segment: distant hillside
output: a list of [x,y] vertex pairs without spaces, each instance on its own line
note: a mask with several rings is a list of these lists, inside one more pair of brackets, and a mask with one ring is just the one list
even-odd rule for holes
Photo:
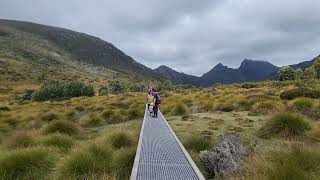
[[200,86],[201,84],[201,78],[183,73],[180,73],[166,66],[162,65],[154,70],[155,71],[162,75],[164,77],[170,80],[171,80],[172,83],[176,85],[190,84],[191,85]]
[[58,63],[73,64],[78,63],[106,68],[113,71],[131,76],[136,76],[150,78],[160,78],[161,76],[153,71],[153,70],[137,62],[131,57],[121,51],[111,44],[96,37],[66,29],[42,25],[33,23],[0,19],[0,53],[5,55],[18,56],[40,62],[53,63]]

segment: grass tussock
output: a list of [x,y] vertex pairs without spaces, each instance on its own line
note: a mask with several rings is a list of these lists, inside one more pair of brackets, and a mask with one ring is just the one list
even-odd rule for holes
[[174,115],[185,115],[187,113],[187,109],[185,104],[181,103],[177,103],[173,108],[171,112],[173,116]]
[[260,136],[264,137],[268,137],[276,135],[279,135],[283,137],[293,137],[300,136],[304,135],[307,131],[311,129],[311,127],[310,123],[303,118],[301,116],[288,113],[280,113],[278,114],[273,116],[265,126],[260,129],[259,134]]
[[109,137],[109,140],[113,148],[117,149],[130,147],[134,144],[133,135],[130,133],[124,130],[119,130],[121,131],[117,131]]
[[44,132],[45,134],[56,133],[60,133],[70,135],[74,135],[78,134],[80,130],[78,126],[74,123],[69,121],[63,120],[58,120],[60,121],[55,121],[49,124],[44,128]]
[[49,122],[54,120],[58,120],[60,118],[58,114],[53,112],[49,112],[44,114],[41,116],[41,118],[44,122],[45,121]]
[[33,143],[34,145],[34,139],[31,133],[22,132],[18,132],[18,133],[13,135],[6,140],[5,143],[9,148],[24,148],[32,145]]
[[67,151],[73,147],[75,143],[73,139],[70,137],[66,135],[60,134],[54,134],[52,135],[51,135],[44,137],[39,140],[39,144],[45,146],[58,148],[63,151]]
[[115,154],[114,167],[114,172],[117,179],[125,179],[125,178],[130,176],[135,157],[136,151],[136,149],[134,148],[129,148],[127,149],[122,149]]
[[1,155],[0,160],[0,177],[3,179],[19,179],[23,180],[36,179],[46,179],[51,170],[55,164],[55,158],[54,153],[45,148],[38,147],[36,148],[29,148],[16,150],[12,152]]
[[103,124],[103,121],[101,117],[94,113],[90,113],[90,114],[85,115],[80,118],[80,122],[81,126],[86,127],[92,127],[99,126]]
[[103,111],[101,115],[102,118],[109,124],[116,124],[127,121],[128,119],[127,111],[126,111],[122,109],[109,109],[104,111]]
[[211,145],[209,140],[202,138],[204,137],[197,136],[193,136],[187,139],[187,140],[183,142],[184,147],[188,150],[190,151],[199,152],[210,148]]
[[305,179],[316,180],[320,175],[320,151],[316,150],[320,147],[315,147],[303,146],[299,145],[299,147],[296,146],[288,148],[283,148],[280,150],[272,150],[260,155],[256,154],[251,159],[247,160],[244,170],[245,171],[245,175],[244,179],[267,179],[282,180],[287,179],[298,180]]
[[58,177],[63,179],[64,177],[68,177],[76,179],[84,179],[95,176],[100,175],[102,176],[111,172],[112,172],[113,152],[111,147],[101,142],[94,142],[88,146],[74,151],[59,165],[57,169]]
[[270,114],[278,111],[282,109],[281,103],[280,105],[279,103],[272,101],[261,101],[263,102],[259,102],[253,105],[252,110],[253,112],[261,114]]
[[305,111],[311,108],[312,108],[313,104],[313,103],[312,99],[308,98],[299,98],[295,100],[294,100],[293,104],[294,108],[295,109],[299,111]]

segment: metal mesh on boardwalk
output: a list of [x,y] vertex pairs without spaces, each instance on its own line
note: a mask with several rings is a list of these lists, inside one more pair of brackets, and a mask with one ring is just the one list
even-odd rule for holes
[[140,136],[136,158],[131,179],[144,180],[149,180],[168,179],[173,180],[177,179],[186,180],[191,180],[204,179],[200,172],[184,149],[181,144],[172,131],[169,126],[165,121],[161,113],[158,118],[152,118],[149,113],[145,113],[145,117],[143,125],[141,131],[143,131]]

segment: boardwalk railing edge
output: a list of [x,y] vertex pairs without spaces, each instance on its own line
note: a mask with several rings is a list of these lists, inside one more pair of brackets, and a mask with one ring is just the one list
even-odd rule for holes
[[147,111],[146,110],[147,106],[145,109],[145,112],[144,117],[140,132],[139,139],[138,143],[135,157],[133,166],[130,178],[132,180],[136,180],[137,176],[137,175],[139,164],[140,155],[141,149],[144,129],[146,118]]
[[185,149],[183,145],[178,138],[170,126],[165,118],[159,110],[160,115],[162,116],[165,123],[170,131],[174,137],[176,141],[179,145],[181,149],[186,157],[188,161],[192,167],[192,168],[197,176],[198,176],[199,180],[205,180],[205,179],[201,172],[196,165],[189,154],[188,153],[186,149]]
[[[130,178],[131,180],[135,180],[137,179],[137,175],[139,164],[141,150],[143,135],[145,124],[147,112],[145,109],[144,119],[143,120],[142,127],[141,127],[139,139],[133,166]],[[165,118],[159,110],[159,114],[162,116],[165,123],[175,139],[179,146],[183,152],[188,161],[192,167],[192,168],[199,179],[200,180],[205,180],[204,176],[202,174],[190,156],[178,138],[173,131],[168,123]]]

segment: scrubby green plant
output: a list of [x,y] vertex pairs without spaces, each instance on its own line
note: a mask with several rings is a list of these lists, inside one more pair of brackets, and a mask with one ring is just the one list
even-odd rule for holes
[[295,70],[292,67],[288,66],[283,66],[285,67],[281,67],[279,71],[279,80],[282,81],[295,80],[296,76],[295,74]]
[[116,153],[115,158],[114,165],[115,175],[117,179],[128,179],[130,176],[136,153],[136,149],[134,148],[130,148],[126,149],[122,149]]
[[300,111],[306,110],[310,108],[312,108],[313,104],[313,101],[311,99],[307,98],[301,98],[297,99],[293,102],[294,108]]
[[12,152],[3,154],[0,158],[0,175],[1,179],[19,179],[23,180],[36,179],[46,179],[51,170],[55,164],[55,157],[54,153],[45,148],[38,147],[36,148],[29,148],[16,150]]
[[186,104],[181,103],[177,103],[173,108],[171,113],[174,115],[185,115],[187,113],[187,109],[185,105]]
[[46,146],[55,147],[56,147],[63,151],[67,151],[68,150],[74,146],[74,141],[71,137],[61,134],[54,134],[52,135],[51,135],[44,137],[39,140],[39,144]]
[[115,94],[123,93],[124,92],[124,88],[120,81],[112,81],[109,85],[109,92]]
[[39,90],[35,92],[33,96],[33,100],[37,101],[56,100],[67,98],[77,97],[82,96],[94,96],[94,90],[92,86],[86,86],[84,83],[75,81],[50,81],[46,83],[39,89]]
[[88,127],[93,127],[101,125],[103,122],[102,118],[100,118],[97,114],[93,113],[92,113],[85,115],[81,117],[79,121],[80,121],[81,126]]
[[193,137],[189,137],[186,141],[183,142],[184,147],[188,150],[196,152],[198,152],[209,149],[211,145],[209,141],[209,140],[202,138],[204,137],[196,136],[191,136]]
[[320,98],[320,91],[315,90],[307,88],[295,88],[297,89],[293,89],[287,90],[281,93],[280,96],[281,99],[290,100],[300,97],[315,98],[313,99]]
[[52,133],[61,133],[70,135],[74,135],[78,133],[79,131],[79,127],[74,123],[69,121],[63,120],[60,120],[53,122],[49,124],[44,128],[44,132],[47,134]]
[[134,141],[132,135],[133,137],[133,135],[126,131],[122,130],[116,132],[109,137],[109,141],[111,142],[112,147],[116,148],[117,149],[129,147],[133,145]]
[[261,128],[259,132],[260,136],[265,137],[269,137],[275,135],[279,135],[285,137],[291,137],[304,135],[306,131],[310,130],[312,128],[311,127],[308,121],[304,120],[301,116],[295,115],[288,113],[281,113],[274,115],[265,126]]
[[67,158],[59,165],[57,169],[58,177],[64,179],[65,177],[69,177],[75,179],[86,179],[93,176],[101,174],[108,174],[112,172],[113,152],[111,147],[101,142],[94,142],[88,146],[73,151],[68,158]]

